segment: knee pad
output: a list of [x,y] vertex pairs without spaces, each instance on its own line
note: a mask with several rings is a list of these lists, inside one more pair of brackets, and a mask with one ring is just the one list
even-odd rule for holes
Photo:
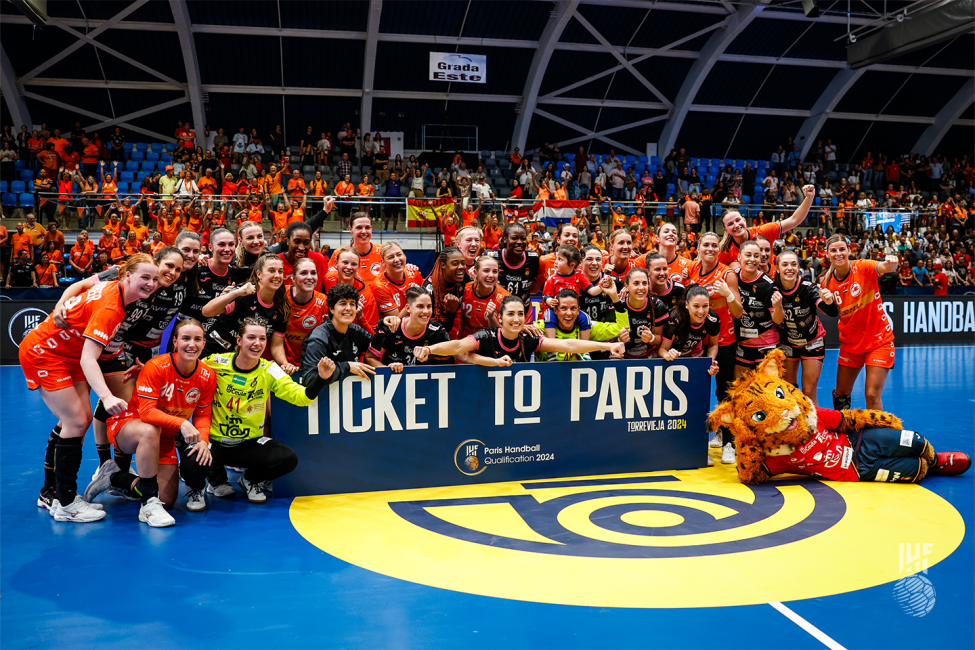
[[852,400],[851,395],[838,395],[835,390],[832,393],[833,408],[836,410],[849,410],[852,405]]
[[100,398],[98,401],[93,415],[94,419],[102,423],[106,423],[110,416],[110,415],[103,405]]

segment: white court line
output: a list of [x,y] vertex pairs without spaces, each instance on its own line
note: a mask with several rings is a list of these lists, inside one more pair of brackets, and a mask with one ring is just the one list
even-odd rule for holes
[[826,646],[832,650],[846,650],[846,648],[821,631],[795,612],[779,602],[772,602],[767,603]]

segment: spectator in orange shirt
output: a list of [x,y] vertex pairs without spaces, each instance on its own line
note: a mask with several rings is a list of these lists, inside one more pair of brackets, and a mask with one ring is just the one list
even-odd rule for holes
[[26,219],[24,226],[24,231],[31,239],[31,244],[32,248],[31,252],[33,260],[43,247],[44,238],[46,233],[45,229],[36,220],[34,213],[28,213]]
[[98,253],[105,253],[111,256],[111,251],[118,247],[118,239],[113,230],[107,223],[102,232],[103,233],[98,242]]
[[98,161],[99,151],[98,147],[87,138],[83,138],[81,145],[82,146],[81,159],[83,174],[86,178],[95,175],[98,167]]
[[130,235],[135,234],[137,240],[140,246],[141,246],[143,242],[147,240],[149,236],[147,227],[142,224],[140,215],[135,213],[132,217],[132,222],[129,231]]
[[19,259],[21,251],[26,251],[29,260],[33,258],[33,244],[31,235],[25,232],[24,224],[18,223],[16,227],[17,232],[11,236],[10,240],[11,244],[11,254],[10,263],[13,264]]
[[215,195],[217,191],[217,181],[213,176],[213,169],[207,169],[204,174],[197,182],[197,187],[201,195],[207,197],[211,197]]
[[62,137],[59,129],[55,129],[52,136],[47,143],[53,145],[55,151],[59,156],[63,157],[63,153],[66,147],[70,145],[70,141]]
[[338,203],[343,229],[348,227],[349,216],[352,206],[352,202],[346,199],[355,195],[355,186],[351,180],[351,174],[346,174],[340,182],[336,185],[335,194],[340,200]]
[[36,281],[39,288],[55,288],[59,287],[58,278],[58,267],[50,261],[48,253],[42,253],[40,263],[35,268]]
[[37,154],[37,159],[39,164],[42,169],[46,170],[48,178],[56,178],[60,164],[61,159],[59,155],[55,150],[55,146],[52,142],[48,141],[42,151]]
[[70,252],[69,263],[74,272],[81,278],[86,277],[93,261],[94,253],[94,247],[89,239],[88,230],[82,230]]
[[305,181],[300,175],[298,168],[292,170],[292,177],[288,179],[287,188],[287,192],[288,194],[294,202],[301,202],[307,191]]
[[43,244],[45,250],[47,250],[49,242],[53,242],[58,252],[63,255],[65,243],[64,234],[59,229],[59,224],[57,221],[53,221],[48,224],[48,230],[45,234]]

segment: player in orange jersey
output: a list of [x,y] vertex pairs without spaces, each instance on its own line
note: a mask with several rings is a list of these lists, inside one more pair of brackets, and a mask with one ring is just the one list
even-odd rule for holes
[[870,260],[850,260],[850,251],[844,235],[836,234],[829,238],[827,245],[827,257],[831,265],[822,284],[822,295],[829,291],[839,308],[839,330],[840,346],[837,371],[836,388],[833,392],[833,405],[836,410],[851,409],[851,392],[861,369],[866,365],[865,396],[867,409],[883,410],[882,393],[889,370],[893,367],[895,359],[893,327],[884,308],[878,281],[879,276],[896,271],[899,263],[897,255],[887,255],[882,262]]
[[381,272],[373,282],[371,288],[376,299],[380,317],[385,317],[390,315],[403,316],[407,305],[405,295],[410,286],[422,286],[423,280],[422,275],[414,265],[407,263],[406,255],[399,244],[395,242],[387,242],[381,246],[379,250],[382,259]]
[[630,270],[637,267],[636,262],[631,256],[632,250],[632,237],[625,229],[617,229],[612,232],[607,240],[608,244],[609,255],[603,270],[617,280],[617,289],[621,288]]
[[351,245],[338,249],[332,259],[332,267],[327,274],[323,284],[324,292],[327,296],[330,289],[338,284],[352,285],[358,292],[359,298],[357,316],[354,322],[373,335],[378,324],[379,318],[378,304],[370,283],[365,282],[359,274],[360,270],[360,256]]
[[739,248],[741,244],[760,235],[765,236],[770,241],[774,241],[784,234],[799,226],[806,218],[815,196],[815,187],[811,185],[804,185],[803,190],[805,198],[790,217],[779,221],[748,228],[745,219],[737,209],[727,210],[722,216],[722,223],[725,230],[725,235],[721,241],[719,261],[733,269],[738,267]]
[[[365,283],[371,283],[379,274],[382,260],[379,251],[379,247],[371,242],[373,232],[370,217],[362,212],[356,212],[351,216],[349,229],[352,236],[351,246],[358,253],[360,260],[358,275]],[[338,251],[332,256],[329,262],[330,267],[336,267]]]
[[56,521],[89,522],[104,518],[104,512],[93,508],[77,494],[77,475],[81,462],[84,436],[92,420],[89,392],[93,388],[110,414],[118,413],[126,409],[126,401],[110,393],[98,362],[104,348],[112,339],[125,317],[127,307],[136,301],[150,297],[158,285],[158,268],[150,256],[141,253],[132,256],[120,269],[120,281],[100,284],[66,302],[65,318],[68,328],[60,330],[51,314],[25,337],[19,347],[19,358],[30,390],[39,390],[44,403],[60,421],[61,429],[52,458],[56,497],[48,506]]
[[496,259],[486,255],[478,258],[474,265],[474,281],[466,285],[461,299],[460,312],[459,337],[465,337],[473,334],[483,328],[500,326],[497,316],[501,302],[510,293],[498,285],[499,266]]
[[105,462],[85,491],[85,500],[89,502],[110,486],[141,498],[139,520],[153,527],[171,527],[176,521],[165,509],[175,506],[181,476],[189,488],[187,506],[192,512],[205,509],[206,466],[210,465],[209,436],[212,402],[216,385],[216,374],[198,358],[203,351],[205,338],[202,325],[193,318],[179,321],[173,332],[173,352],[150,359],[139,374],[135,393],[124,412],[112,416],[108,422],[108,439],[120,454],[135,454],[139,474],[136,478],[128,472],[120,470],[113,460]]
[[318,267],[313,260],[307,257],[297,259],[292,269],[288,300],[292,306],[285,333],[285,350],[287,362],[295,366],[300,366],[302,344],[310,332],[327,318],[326,295],[315,290],[319,286]]

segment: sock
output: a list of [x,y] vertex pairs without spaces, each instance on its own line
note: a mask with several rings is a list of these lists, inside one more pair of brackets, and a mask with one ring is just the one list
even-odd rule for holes
[[140,477],[133,490],[137,495],[141,497],[143,505],[147,503],[149,499],[158,496],[158,487],[157,478],[155,475],[148,478],[144,477]]
[[110,416],[110,415],[104,407],[100,399],[99,400],[96,405],[96,407],[93,415],[94,419],[102,423],[106,423]]
[[58,500],[64,506],[71,505],[77,495],[77,477],[83,454],[83,437],[75,438],[60,438],[55,446],[54,467],[56,482],[55,488]]
[[111,448],[111,444],[96,444],[96,448],[99,458],[99,465],[103,464],[112,458]]
[[851,395],[840,395],[834,390],[832,394],[833,409],[838,410],[850,410],[852,403]]
[[55,489],[55,478],[54,465],[55,447],[60,439],[61,425],[57,424],[53,429],[48,440],[45,454],[44,479],[44,488]]
[[126,471],[118,471],[111,474],[109,478],[111,486],[123,491],[130,491],[132,484],[136,477],[135,477]]
[[115,459],[116,463],[121,471],[128,473],[131,465],[132,458],[132,454],[127,454],[119,453],[117,450],[115,453]]

